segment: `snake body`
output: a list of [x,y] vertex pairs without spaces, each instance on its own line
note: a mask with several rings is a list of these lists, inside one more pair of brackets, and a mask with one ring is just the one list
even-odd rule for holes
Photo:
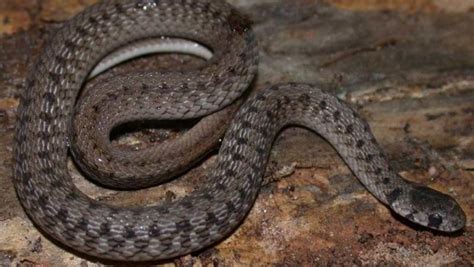
[[[171,258],[198,250],[215,243],[231,233],[244,218],[256,199],[271,146],[275,136],[285,125],[299,125],[315,131],[331,143],[361,182],[376,198],[400,215],[414,222],[437,230],[450,232],[460,230],[465,225],[465,215],[454,199],[437,191],[407,182],[393,172],[371,133],[368,125],[352,109],[332,95],[314,86],[305,84],[279,84],[257,93],[246,101],[233,118],[222,142],[216,166],[209,175],[209,184],[178,201],[146,207],[132,207],[120,208],[95,201],[82,193],[74,186],[66,166],[69,143],[75,140],[77,134],[71,132],[76,99],[82,86],[98,62],[112,52],[132,42],[152,37],[166,36],[192,40],[212,49],[213,57],[200,69],[184,73],[141,74],[141,78],[126,77],[116,84],[126,85],[117,89],[121,94],[129,95],[135,104],[124,104],[108,110],[108,115],[96,114],[100,121],[106,119],[104,130],[132,120],[193,118],[218,111],[234,102],[248,86],[256,71],[257,57],[254,37],[245,18],[223,1],[203,0],[106,0],[87,9],[65,24],[50,41],[29,74],[24,92],[20,100],[14,153],[15,157],[14,182],[19,199],[30,218],[47,234],[65,245],[87,254],[109,259],[135,261]],[[81,151],[72,151],[79,159],[91,149],[99,150],[93,146]],[[109,177],[111,186],[121,186],[123,181]],[[135,176],[134,170],[125,170],[125,180]],[[100,109],[98,102],[91,97],[92,111]],[[145,80],[150,82],[140,88],[132,87]],[[87,173],[95,167],[83,165]],[[109,98],[118,99],[118,94],[110,93]],[[108,143],[105,139],[94,142]]]

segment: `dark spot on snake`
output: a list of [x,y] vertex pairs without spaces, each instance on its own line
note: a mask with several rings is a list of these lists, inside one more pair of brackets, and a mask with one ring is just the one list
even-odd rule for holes
[[192,209],[194,207],[192,202],[191,202],[188,200],[182,200],[180,204],[181,204],[181,206],[187,209]]
[[118,96],[113,92],[107,92],[106,95],[109,99],[113,101],[117,100]]
[[274,116],[272,112],[270,111],[266,111],[265,116],[266,114],[266,116],[269,120],[273,120],[274,118]]
[[380,175],[382,173],[382,169],[380,168],[376,168],[374,172],[376,175]]
[[213,224],[218,221],[218,220],[214,213],[210,212],[207,212],[206,216],[207,214],[207,216],[206,220],[207,224]]
[[[130,94],[131,90],[132,92],[131,88],[125,85],[122,86],[122,91],[126,94]],[[145,83],[142,83],[142,87],[141,85],[140,89],[144,90],[148,89],[146,87],[145,89],[146,85]]]
[[111,229],[111,227],[109,223],[108,222],[104,222],[100,225],[99,234],[103,236],[108,235]]
[[340,119],[341,115],[340,111],[336,111],[333,113],[334,119],[334,121],[338,121]]
[[263,136],[267,137],[269,134],[269,129],[265,127],[262,127],[258,129],[258,132]]
[[68,215],[68,210],[62,208],[61,207],[56,215],[57,218],[62,222],[66,222],[67,218],[68,220],[69,213]]
[[236,72],[236,71],[235,67],[232,66],[228,68],[227,71],[228,73],[235,74]]
[[[17,157],[17,161],[22,162],[25,160],[26,160],[27,156],[25,153],[19,153]],[[18,139],[17,137],[17,142],[22,142]]]
[[367,124],[365,124],[363,129],[365,133],[366,132],[370,132],[370,126]]
[[31,117],[27,114],[22,114],[20,118],[20,124],[21,122],[23,126],[24,125],[23,123],[31,121]]
[[266,100],[266,96],[264,94],[260,93],[261,94],[257,94],[257,96],[255,98],[260,101],[265,101]]
[[229,212],[231,213],[235,211],[236,209],[233,203],[229,201],[225,203],[226,207],[228,211]]
[[101,19],[105,21],[109,20],[110,19],[110,15],[106,12],[103,12],[101,15]]
[[308,94],[304,93],[302,94],[298,97],[298,101],[299,101],[305,104],[309,102],[310,100],[310,96]]
[[49,113],[41,112],[39,115],[40,119],[41,119],[45,122],[49,124],[50,123],[53,121],[53,116]]
[[326,109],[327,107],[327,102],[323,100],[321,101],[320,101],[319,105],[320,109]]
[[283,103],[286,105],[290,103],[291,101],[291,99],[287,96],[285,95],[283,98]]
[[388,178],[384,178],[382,181],[382,183],[386,185],[390,183],[390,179]]
[[55,59],[58,64],[61,65],[65,65],[67,61],[66,60],[65,58],[58,55],[56,55]]
[[77,196],[75,192],[71,192],[66,195],[66,200],[68,201],[72,201],[78,198],[77,197]]
[[89,222],[86,218],[81,218],[76,226],[76,228],[81,230],[85,232],[87,232],[88,228]]
[[255,148],[256,152],[260,155],[263,155],[265,153],[265,149],[262,147],[259,146]]
[[[25,84],[25,88],[31,88],[35,86],[36,82],[36,80],[29,78],[27,78]],[[29,99],[28,97],[22,94],[22,95],[19,96],[20,100],[20,102],[23,102],[27,100],[28,99]],[[25,104],[24,102],[23,104]]]
[[209,201],[212,201],[214,199],[213,195],[209,194],[211,193],[205,192],[204,193],[203,192],[201,196],[203,196],[201,197]]
[[282,103],[280,99],[277,99],[275,105],[276,103],[276,110],[280,110],[282,107]]
[[40,171],[42,174],[49,175],[53,173],[54,171],[55,170],[51,167],[43,167],[45,168],[41,168]]
[[204,13],[208,13],[210,10],[210,3],[206,2],[205,4],[204,2],[201,8],[202,12]]
[[[131,209],[132,215],[132,216],[137,217],[138,217],[142,214],[144,213],[144,207],[135,207]],[[146,178],[149,179],[153,179],[151,178]],[[147,177],[146,175],[145,177]]]
[[61,188],[65,186],[65,184],[63,180],[59,179],[56,179],[50,182],[51,189],[52,188]]
[[215,10],[211,10],[210,13],[213,19],[217,19],[221,17],[221,13]]
[[180,231],[185,231],[192,228],[192,226],[188,220],[183,220],[181,221],[176,223],[176,228]]
[[83,37],[87,35],[88,35],[88,33],[86,29],[81,27],[76,27],[76,31],[79,35]]
[[160,228],[155,224],[153,224],[148,227],[148,233],[150,237],[158,237],[160,234]]
[[432,214],[431,213],[428,217],[428,227],[436,228],[436,229],[442,224],[443,220],[442,216],[440,214],[436,213]]
[[[95,210],[99,208],[100,206],[101,205],[97,202],[95,201],[91,201],[87,204],[90,204],[88,205],[91,210]],[[57,180],[60,181],[62,180]]]
[[247,194],[245,190],[241,188],[241,189],[238,190],[239,196],[241,200],[244,200],[246,198]]
[[90,24],[95,26],[99,23],[98,22],[95,17],[91,16],[88,18],[89,25]]
[[206,83],[202,82],[203,81],[199,81],[196,83],[196,87],[199,89],[202,89],[206,88]]
[[180,87],[181,89],[186,91],[187,89],[188,91],[189,87],[188,83],[184,82],[183,82]]
[[76,46],[76,44],[69,40],[66,40],[64,43],[65,47],[69,50],[73,50]]
[[358,148],[362,148],[365,144],[366,143],[362,140],[358,140],[356,144],[357,149]]
[[248,173],[250,174],[247,174],[246,178],[248,183],[252,186],[254,185],[257,180],[258,182],[258,179],[255,179],[254,174],[252,173]]
[[239,34],[243,34],[249,30],[251,26],[251,21],[248,17],[244,16],[235,10],[233,8],[227,18],[227,20],[232,31],[237,33]]
[[155,208],[158,213],[161,214],[168,214],[170,213],[169,209],[165,206],[158,206]]
[[236,141],[238,145],[247,145],[248,143],[248,139],[243,137],[238,137]]
[[21,178],[22,179],[22,183],[24,184],[28,184],[29,183],[32,176],[33,175],[29,172],[24,172]]
[[40,194],[42,195],[39,195],[38,199],[38,203],[40,207],[42,207],[46,206],[49,198],[49,196],[44,194]]
[[41,151],[37,153],[38,157],[42,159],[50,159],[50,153],[49,155],[48,151]]
[[217,190],[222,191],[226,190],[227,188],[226,186],[220,183],[217,183],[215,186]]
[[135,231],[134,231],[132,226],[127,225],[125,226],[124,227],[125,232],[124,236],[125,238],[130,239],[136,237]]
[[56,98],[54,94],[49,92],[43,94],[43,99],[49,104],[53,104]]
[[395,189],[386,196],[388,203],[391,204],[396,201],[401,194],[402,192],[400,188],[397,188]]
[[373,160],[374,156],[373,154],[368,154],[366,157],[366,161],[369,162],[371,162]]
[[258,113],[259,111],[259,109],[258,108],[254,106],[250,106],[248,109],[248,112],[253,113]]
[[93,105],[92,108],[96,114],[99,110],[99,106],[97,105]]
[[253,162],[250,166],[250,169],[251,167],[253,173],[259,173],[261,169],[261,168],[258,164],[254,163]]
[[195,9],[199,6],[197,6],[198,3],[194,1],[182,1],[183,4],[188,4],[191,9]]
[[233,153],[235,154],[232,154],[232,160],[237,161],[243,161],[244,159],[244,158],[241,154],[237,153]]
[[39,138],[45,142],[45,143],[49,143],[50,139],[50,135],[48,133],[44,132],[39,132],[38,134],[38,138]]
[[269,87],[269,90],[275,91],[279,90],[279,86],[277,85],[273,85]]
[[354,118],[359,118],[359,115],[355,112],[357,111],[352,110],[352,114]]
[[353,124],[350,124],[346,126],[346,132],[347,134],[351,134],[353,132],[354,128]]
[[114,7],[118,14],[121,14],[125,13],[125,10],[122,5],[118,4],[120,3],[115,3]]
[[225,175],[228,177],[233,177],[237,174],[236,173],[235,171],[231,169],[227,169],[225,172]]

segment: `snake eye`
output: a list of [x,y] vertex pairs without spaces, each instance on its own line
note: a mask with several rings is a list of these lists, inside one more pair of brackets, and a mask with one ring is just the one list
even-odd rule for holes
[[429,215],[428,220],[428,227],[434,228],[436,229],[442,224],[443,220],[442,216],[438,213],[434,213],[434,214]]

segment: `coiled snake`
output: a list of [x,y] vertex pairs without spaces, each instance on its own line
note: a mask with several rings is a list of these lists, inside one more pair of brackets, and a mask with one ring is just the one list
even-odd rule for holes
[[[275,85],[254,95],[244,103],[232,120],[221,145],[216,167],[210,174],[210,182],[201,189],[176,202],[147,207],[119,208],[95,201],[84,195],[73,184],[66,165],[69,143],[80,139],[81,129],[93,130],[78,118],[75,126],[71,127],[77,95],[95,65],[108,54],[130,43],[152,37],[166,36],[191,40],[210,48],[213,55],[206,65],[190,72],[146,73],[112,82],[117,91],[94,91],[89,101],[84,101],[84,117],[96,119],[99,140],[86,144],[85,149],[72,149],[75,158],[86,158],[90,152],[93,163],[80,163],[87,173],[99,168],[99,174],[91,176],[106,177],[106,185],[124,187],[132,181],[132,188],[153,185],[152,178],[157,174],[148,172],[162,165],[146,162],[137,167],[126,163],[103,171],[102,165],[112,164],[114,153],[107,154],[110,130],[115,126],[134,120],[192,118],[216,112],[233,103],[249,85],[256,71],[257,55],[254,37],[245,18],[223,1],[202,0],[106,0],[87,9],[63,25],[51,40],[29,73],[19,108],[14,152],[15,156],[14,181],[18,196],[26,212],[37,225],[49,235],[67,246],[88,254],[103,258],[133,261],[170,258],[192,252],[217,242],[230,233],[246,216],[257,195],[273,139],[282,127],[289,124],[304,126],[318,133],[330,142],[366,188],[379,200],[400,215],[414,222],[437,230],[450,232],[462,229],[466,217],[456,202],[449,196],[404,180],[391,170],[368,126],[353,110],[335,97],[309,84],[287,84]],[[160,158],[181,169],[180,158]],[[145,173],[144,183],[135,182],[135,175]],[[144,152],[143,162],[153,157],[153,152]],[[180,172],[163,170],[164,176],[172,176]],[[210,137],[208,133],[199,135],[200,142]],[[109,170],[118,169],[119,178]],[[101,95],[100,101],[95,99],[96,94]],[[190,158],[186,165],[196,160]]]

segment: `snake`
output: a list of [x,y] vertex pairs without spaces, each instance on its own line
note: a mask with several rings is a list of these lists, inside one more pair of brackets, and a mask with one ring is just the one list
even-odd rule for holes
[[[70,153],[81,159],[83,153],[91,153],[100,158],[100,147],[88,147],[82,152],[72,148],[71,143],[78,138],[73,125],[83,123],[73,119],[83,104],[77,99],[89,77],[101,72],[95,68],[98,64],[106,70],[108,63],[99,63],[113,53],[132,43],[154,38],[173,38],[191,40],[212,51],[212,57],[194,70],[136,74],[112,83],[120,93],[105,91],[105,101],[92,99],[92,104],[84,104],[85,116],[110,120],[97,126],[99,134],[128,121],[153,119],[166,120],[187,119],[222,112],[239,100],[251,83],[257,70],[258,51],[250,20],[224,1],[210,0],[104,0],[87,8],[65,23],[51,37],[36,61],[29,70],[18,108],[14,148],[14,184],[18,198],[28,216],[45,235],[76,251],[99,258],[123,261],[144,261],[174,258],[211,246],[231,234],[246,217],[257,197],[273,141],[278,133],[286,126],[301,126],[314,131],[330,143],[359,180],[371,194],[395,213],[412,222],[436,231],[451,232],[460,230],[465,226],[466,217],[460,205],[451,197],[428,187],[405,180],[393,170],[373,135],[368,124],[346,103],[315,85],[299,83],[275,84],[250,95],[229,119],[214,167],[208,175],[208,182],[188,195],[175,201],[143,206],[120,207],[98,201],[86,195],[76,187],[67,168],[67,159]],[[111,186],[124,187],[121,181],[132,182],[138,168],[120,171],[126,174],[123,178],[105,177]],[[90,170],[99,162],[109,163],[105,157],[90,163]],[[111,142],[101,134],[95,144]],[[109,107],[105,114],[100,113],[104,105]],[[148,186],[152,182],[145,182],[136,187]],[[171,152],[174,156],[185,152]],[[167,161],[181,161],[178,157]],[[207,138],[205,133],[198,138]],[[92,90],[100,95],[100,90]]]

